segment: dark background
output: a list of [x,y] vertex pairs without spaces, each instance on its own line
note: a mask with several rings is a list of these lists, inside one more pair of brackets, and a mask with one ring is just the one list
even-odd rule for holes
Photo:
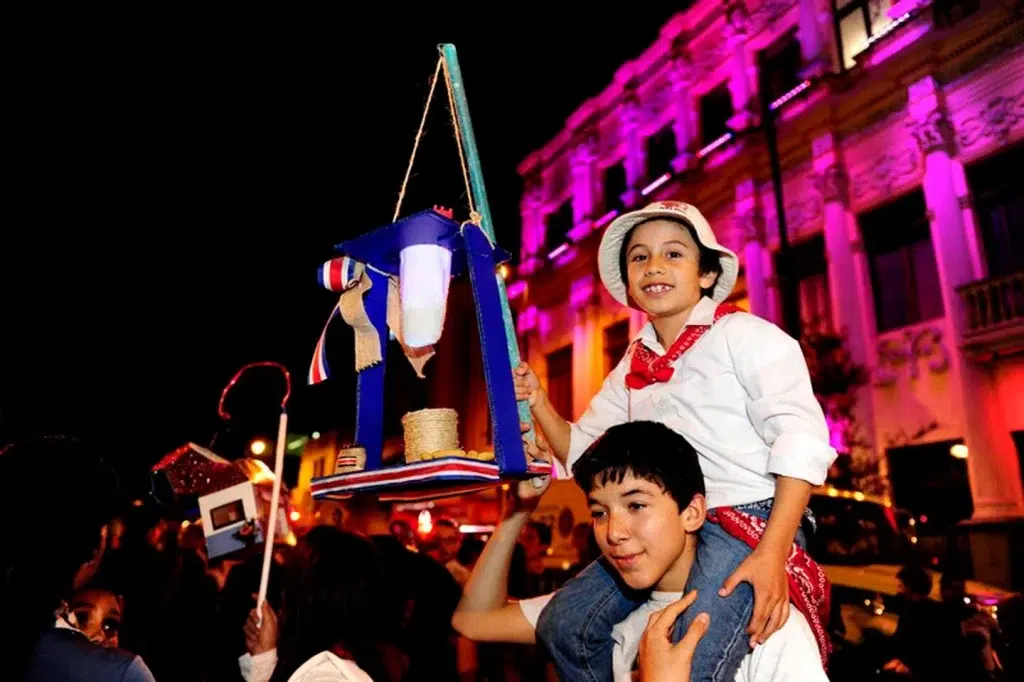
[[[0,359],[0,442],[43,432],[71,433],[102,440],[114,455],[140,468],[188,439],[206,444],[221,427],[215,408],[222,388],[241,364],[272,359],[288,365],[295,387],[291,408],[293,430],[336,429],[353,421],[351,370],[312,390],[304,386],[312,350],[335,297],[315,284],[316,266],[331,257],[332,244],[389,222],[436,61],[436,43],[453,41],[458,49],[500,244],[518,255],[520,181],[514,169],[527,154],[553,137],[576,106],[604,89],[621,63],[642,53],[675,10],[635,6],[627,12],[551,15],[551,5],[510,10],[508,4],[462,12],[410,10],[390,5],[340,13],[181,13],[54,15],[9,25],[11,56],[4,96],[8,178],[0,251],[2,355]],[[439,88],[403,213],[443,203],[465,213],[465,199],[444,93]],[[242,437],[275,430],[279,379],[270,371],[252,376],[230,405]],[[330,356],[347,371],[352,357],[346,328],[340,322],[332,329]]]

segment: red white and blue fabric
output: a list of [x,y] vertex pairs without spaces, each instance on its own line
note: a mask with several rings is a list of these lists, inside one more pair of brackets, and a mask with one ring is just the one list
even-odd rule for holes
[[[469,489],[478,490],[488,488],[502,479],[498,464],[457,457],[448,457],[440,459],[414,463],[396,467],[333,475],[314,480],[309,487],[314,499],[326,499],[356,493],[374,492],[393,500],[403,499],[407,501],[437,498],[439,489],[443,489],[446,495],[465,494]],[[528,463],[528,472],[535,475],[550,475],[553,469],[548,462],[532,461]]]
[[321,286],[332,292],[343,292],[355,283],[355,271],[356,261],[347,257],[339,257],[326,262],[318,268],[318,280]]
[[[355,272],[357,261],[347,257],[339,257],[326,262],[318,268],[318,281],[321,286],[330,291],[339,293],[345,291],[351,287],[358,281],[355,276]],[[326,356],[326,334],[331,323],[340,312],[339,305],[335,305],[319,337],[310,366],[307,380],[309,385],[314,385],[329,379],[330,371]]]
[[309,370],[307,381],[309,385],[313,385],[323,382],[329,378],[330,372],[326,356],[326,336],[327,330],[335,317],[339,315],[340,311],[339,305],[335,305],[324,327],[316,345],[314,353]]

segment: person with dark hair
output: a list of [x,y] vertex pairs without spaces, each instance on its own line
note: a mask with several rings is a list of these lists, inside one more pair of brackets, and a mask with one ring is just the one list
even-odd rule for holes
[[[77,682],[98,681],[149,682],[154,678],[141,658],[119,649],[105,647],[91,641],[78,627],[67,601],[94,578],[104,555],[110,524],[117,510],[120,495],[116,477],[97,452],[72,438],[50,437],[15,444],[0,450],[0,479],[13,488],[36,490],[47,499],[32,507],[31,520],[7,524],[0,564],[0,601],[4,606],[6,618],[18,625],[5,640],[4,677],[29,682]],[[19,494],[0,495],[0,515],[9,520],[25,515]]]
[[295,682],[310,679],[331,679],[363,682],[387,680],[378,647],[379,641],[376,612],[382,588],[377,550],[369,540],[322,524],[309,531],[292,554],[286,568],[280,620],[266,601],[260,612],[253,608],[245,628],[248,653],[239,660],[243,675],[248,681]]
[[[513,371],[517,399],[529,401],[534,419],[550,441],[556,464],[564,471],[580,464],[584,451],[613,425],[640,420],[659,421],[686,437],[698,451],[707,481],[707,504],[710,510],[737,510],[766,522],[753,545],[708,524],[700,532],[699,563],[716,569],[701,572],[690,584],[698,590],[697,606],[684,614],[675,632],[678,638],[698,611],[712,614],[710,629],[693,662],[696,680],[729,679],[749,649],[762,644],[787,621],[790,611],[789,578],[791,549],[803,521],[812,522],[808,505],[813,486],[822,484],[835,455],[822,409],[812,390],[808,368],[800,344],[778,327],[727,302],[738,274],[738,257],[718,241],[709,223],[692,204],[664,200],[616,218],[605,231],[598,252],[598,272],[608,293],[621,304],[642,310],[649,319],[578,421],[571,424],[553,408],[534,372],[524,363]],[[572,682],[610,676],[610,640],[580,656],[580,636],[587,624],[601,623],[605,629],[589,627],[593,638],[627,616],[636,604],[625,593],[602,601],[597,613],[561,608],[562,620],[541,617],[540,627],[553,644],[553,656],[562,678]],[[552,603],[574,603],[615,586],[615,577],[596,562],[564,585]]]
[[[710,625],[709,617],[695,614],[689,626],[688,656],[672,656],[667,640],[673,621],[700,597],[691,590],[684,598],[684,590],[693,575],[716,568],[698,562],[698,532],[705,523],[704,480],[696,452],[684,438],[662,424],[636,421],[614,426],[592,444],[574,469],[574,478],[588,496],[594,534],[602,554],[600,562],[616,578],[616,586],[560,603],[557,608],[570,608],[587,616],[590,626],[601,627],[593,618],[602,603],[619,590],[634,600],[636,607],[611,629],[609,655],[613,665],[608,680],[629,681],[641,650],[659,652],[654,663],[649,657],[640,661],[641,679],[690,679],[690,657],[709,640],[698,641]],[[476,565],[452,624],[462,635],[475,641],[521,643],[543,642],[550,650],[552,644],[537,627],[542,612],[556,603],[552,594],[509,604],[505,588],[513,543],[543,491],[525,482],[509,500],[503,518]],[[728,678],[744,682],[772,682],[789,679],[826,680],[818,644],[803,613],[796,609],[778,633],[762,646],[745,655],[737,672]],[[605,634],[584,632],[579,654],[604,643]],[[661,629],[651,634],[647,623],[656,621]],[[591,679],[606,679],[591,671]]]
[[74,617],[78,628],[92,642],[108,648],[118,648],[124,609],[124,598],[111,586],[99,581],[95,581],[76,592],[69,603],[70,611]]
[[930,597],[934,587],[934,576],[929,570],[915,563],[901,568],[897,574],[902,600],[897,628],[892,641],[895,657],[882,666],[884,671],[908,676],[912,680],[926,681],[941,679],[967,680],[975,678],[969,676],[971,664],[980,661],[980,652],[976,652],[972,661],[968,659],[958,614]]

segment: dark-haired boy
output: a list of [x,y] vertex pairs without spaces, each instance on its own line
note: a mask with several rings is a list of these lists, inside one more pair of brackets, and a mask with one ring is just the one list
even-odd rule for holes
[[[574,469],[574,476],[589,498],[595,537],[603,555],[600,562],[618,582],[578,600],[553,602],[551,594],[509,605],[506,596],[508,570],[515,539],[537,502],[540,493],[530,485],[521,485],[474,570],[452,624],[463,636],[478,641],[532,643],[539,637],[550,649],[551,643],[536,629],[541,612],[551,605],[571,609],[585,625],[578,638],[581,662],[599,655],[612,660],[608,674],[583,667],[594,680],[621,682],[630,678],[645,627],[651,614],[679,600],[697,565],[697,533],[705,523],[704,481],[696,453],[686,439],[660,423],[638,421],[613,426],[591,445]],[[816,638],[802,613],[795,611],[775,636],[743,658],[733,679],[744,681],[826,680]],[[612,628],[610,639],[601,621],[595,619],[606,601],[627,593],[636,604],[632,612]]]

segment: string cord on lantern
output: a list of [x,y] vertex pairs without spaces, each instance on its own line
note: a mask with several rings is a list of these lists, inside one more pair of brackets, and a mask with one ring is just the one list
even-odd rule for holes
[[399,216],[419,146],[423,136],[426,122],[440,73],[443,68],[450,111],[465,187],[470,216],[469,222],[480,225],[482,219],[475,206],[468,168],[463,147],[463,137],[456,106],[452,82],[448,64],[443,55],[441,55],[436,66],[420,123],[414,142],[411,154],[401,186],[393,215],[392,222],[396,222]]
[[432,80],[428,96],[421,119],[410,158],[407,167],[400,190],[393,216],[392,222],[397,221],[403,201],[420,142],[422,138],[428,113],[433,96],[443,60],[443,55],[438,60]]

